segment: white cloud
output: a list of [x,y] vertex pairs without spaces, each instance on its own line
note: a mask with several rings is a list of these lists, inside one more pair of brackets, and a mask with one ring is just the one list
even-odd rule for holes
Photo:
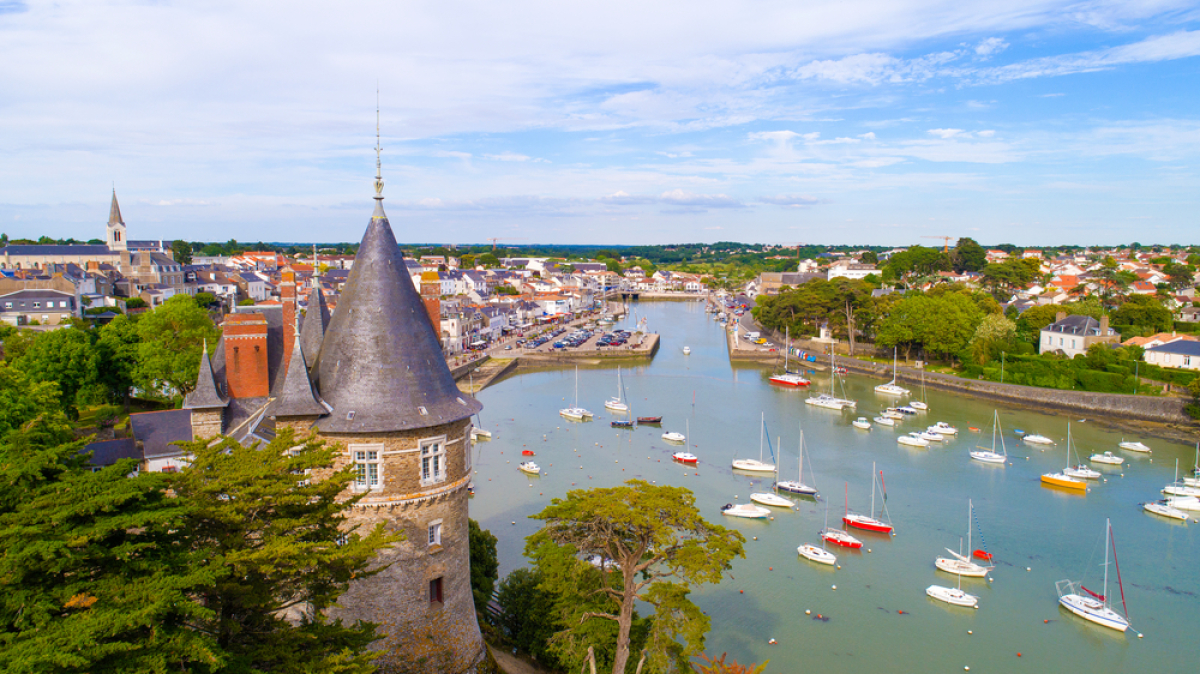
[[860,135],[859,134],[859,138],[870,141],[876,141],[876,134],[873,132],[868,132]]
[[506,151],[498,154],[483,154],[484,158],[496,161],[515,162],[540,161],[544,161],[546,160],[533,159],[529,156],[509,151]]
[[1045,57],[980,71],[973,76],[980,83],[994,84],[1023,79],[1059,76],[1110,69],[1121,65],[1167,61],[1200,55],[1200,31],[1189,31],[1185,30],[1166,35],[1154,36],[1141,41],[1106,49],[1059,56]]
[[952,128],[939,128],[937,129],[929,129],[928,133],[943,139],[947,139],[952,138],[966,134],[965,130]]
[[820,200],[814,197],[804,195],[788,194],[783,194],[779,195],[759,197],[759,201],[763,203],[788,207],[806,207],[818,204]]
[[989,56],[1000,52],[1004,50],[1009,46],[1007,42],[1001,38],[996,37],[992,37],[984,40],[977,45],[974,50],[977,55],[984,56]]

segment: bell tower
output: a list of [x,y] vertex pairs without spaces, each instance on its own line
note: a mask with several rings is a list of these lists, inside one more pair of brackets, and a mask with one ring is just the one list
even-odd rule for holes
[[107,224],[106,241],[108,248],[113,251],[127,251],[126,230],[126,226],[123,221],[114,187],[110,211],[110,216]]

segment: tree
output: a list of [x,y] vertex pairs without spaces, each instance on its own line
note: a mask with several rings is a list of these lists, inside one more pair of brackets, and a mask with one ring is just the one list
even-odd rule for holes
[[174,260],[181,265],[190,265],[193,258],[193,249],[190,243],[182,240],[174,240],[171,245]]
[[1015,323],[1000,314],[989,314],[980,322],[970,342],[971,354],[975,363],[982,365],[994,359],[1002,352],[1007,351],[1011,352],[1017,340],[1017,327]]
[[558,658],[550,649],[551,641],[555,634],[566,627],[561,621],[556,605],[556,596],[540,587],[545,583],[545,575],[537,569],[515,569],[499,585],[498,602],[503,609],[501,620],[505,633],[513,645],[546,665],[558,665]]
[[687,666],[685,652],[701,652],[710,620],[687,597],[693,584],[718,582],[735,557],[744,557],[742,534],[705,521],[696,509],[693,494],[685,488],[652,485],[642,480],[631,480],[618,487],[568,491],[566,499],[553,499],[550,505],[532,517],[546,522],[540,530],[527,539],[526,552],[547,575],[545,586],[576,586],[580,573],[592,567],[576,558],[575,554],[594,555],[606,561],[601,572],[605,582],[587,594],[603,607],[577,606],[568,619],[575,624],[568,632],[586,629],[591,621],[613,621],[617,627],[613,674],[624,674],[629,656],[635,603],[640,601],[656,610],[647,640],[647,657],[653,669],[665,669],[673,663],[681,669]]
[[986,264],[982,270],[982,285],[990,290],[995,297],[1006,297],[1011,294],[1013,290],[1025,287],[1040,277],[1040,261],[1035,258],[1011,258],[1001,262]]
[[185,625],[204,613],[190,598],[205,580],[205,572],[187,563],[187,553],[169,540],[183,509],[182,501],[168,497],[161,472],[127,476],[137,465],[130,459],[95,473],[89,469],[62,415],[47,412],[0,438],[0,548],[6,552],[0,556],[0,670],[15,674],[50,672],[215,671],[226,663],[209,635]]
[[972,238],[964,237],[958,240],[951,255],[954,271],[961,273],[966,271],[977,272],[983,269],[987,262],[987,254],[985,249]]
[[909,286],[921,278],[931,276],[940,271],[947,271],[951,269],[951,261],[949,256],[942,251],[936,249],[917,245],[899,253],[892,255],[883,269],[884,281],[897,280]]
[[1172,289],[1178,289],[1186,287],[1192,284],[1194,280],[1195,269],[1189,265],[1173,264],[1164,265],[1163,272],[1167,274],[1169,284]]
[[125,310],[146,308],[148,306],[146,301],[139,297],[132,297],[125,300]]
[[[6,363],[0,361],[0,439],[31,421],[40,418],[58,420],[63,428],[69,426],[60,404],[60,392],[56,382],[36,380],[21,370]],[[65,435],[57,441],[65,441],[68,437]],[[4,470],[0,466],[0,474]]]
[[693,663],[692,666],[696,674],[763,674],[769,661],[758,665],[739,665],[736,660],[729,663],[724,662],[728,654],[723,652],[720,658],[714,658],[700,653],[699,658],[703,660],[705,664]]
[[57,382],[60,394],[60,405],[74,418],[76,408],[80,404],[99,401],[94,399],[98,361],[90,333],[73,327],[60,329],[38,335],[23,355],[14,362],[15,366],[23,371],[36,381]]
[[216,304],[217,302],[216,296],[212,293],[206,292],[198,292],[193,297],[193,301],[199,306],[203,308],[208,308]]
[[137,373],[139,348],[141,341],[135,320],[126,315],[120,315],[99,329],[99,337],[96,342],[97,366],[96,378],[98,383],[107,389],[107,397],[110,401],[122,403],[127,410]]
[[145,393],[163,395],[170,397],[185,395],[194,388],[199,369],[199,360],[205,342],[214,343],[219,334],[207,312],[196,305],[190,297],[178,295],[171,298],[154,310],[140,317],[136,324],[140,341],[135,379],[138,385]]
[[499,565],[496,548],[497,538],[489,531],[482,528],[474,519],[469,519],[469,547],[471,587],[477,612],[485,611],[493,593],[498,576]]
[[373,670],[366,646],[376,639],[374,625],[359,622],[348,626],[325,617],[325,613],[345,591],[353,579],[367,577],[382,569],[368,569],[377,552],[395,540],[381,525],[365,533],[347,524],[346,511],[362,497],[341,498],[354,476],[351,466],[319,479],[305,479],[305,475],[329,473],[339,450],[310,437],[298,440],[291,428],[283,428],[270,444],[245,446],[230,438],[204,439],[182,445],[192,465],[171,477],[169,486],[187,508],[178,523],[182,545],[193,553],[192,565],[211,579],[194,599],[204,612],[189,622],[196,631],[211,636],[229,661],[225,671],[252,672],[322,672],[365,673]]
[[860,257],[860,262],[863,264],[878,264],[879,260],[877,253],[873,251],[865,251]]
[[1158,301],[1157,297],[1146,295],[1132,295],[1110,315],[1114,325],[1127,325],[1146,330],[1152,334],[1157,332],[1168,331],[1173,327],[1173,314]]
[[492,252],[487,252],[480,255],[476,258],[476,263],[487,268],[494,268],[500,266],[499,259]]
[[477,255],[468,253],[461,256],[459,267],[462,269],[474,269],[476,264]]

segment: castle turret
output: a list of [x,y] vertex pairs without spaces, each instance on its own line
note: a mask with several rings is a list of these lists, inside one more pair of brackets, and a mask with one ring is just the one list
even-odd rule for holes
[[[477,622],[470,585],[467,504],[470,463],[470,417],[481,408],[477,401],[457,389],[423,304],[411,280],[382,205],[382,180],[377,156],[376,204],[337,308],[329,324],[315,364],[320,398],[332,410],[315,423],[322,437],[346,447],[342,460],[357,467],[353,491],[365,494],[347,518],[368,530],[381,522],[405,538],[381,552],[377,563],[389,566],[377,575],[355,581],[330,614],[346,620],[366,619],[378,624],[381,637],[374,645],[380,672],[421,672],[455,674],[475,671],[485,653]],[[306,323],[319,319],[311,304]]]
[[191,421],[193,436],[197,438],[215,436],[223,432],[223,421],[225,409],[229,403],[229,399],[222,394],[217,382],[205,342],[195,388],[184,399],[183,408],[191,411]]

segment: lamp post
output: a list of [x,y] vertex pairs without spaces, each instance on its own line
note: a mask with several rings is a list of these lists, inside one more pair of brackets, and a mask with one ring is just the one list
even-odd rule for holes
[[1136,395],[1138,390],[1138,386],[1140,382],[1139,374],[1140,361],[1135,361],[1135,384],[1134,395]]
[[1003,384],[1004,380],[1005,358],[1006,354],[1003,350],[1002,353],[1002,370],[1001,383]]

